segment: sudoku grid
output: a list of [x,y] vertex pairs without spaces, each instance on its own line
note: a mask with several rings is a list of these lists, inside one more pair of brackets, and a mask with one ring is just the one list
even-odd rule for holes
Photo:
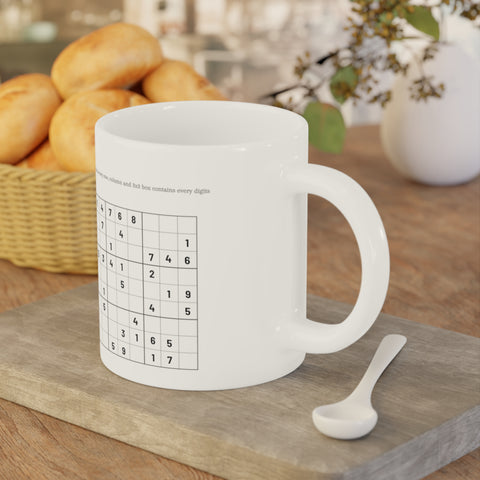
[[157,367],[194,370],[198,368],[197,266],[197,217],[155,214],[127,209],[105,201],[97,195],[97,226],[100,338],[102,345],[111,352],[128,360]]

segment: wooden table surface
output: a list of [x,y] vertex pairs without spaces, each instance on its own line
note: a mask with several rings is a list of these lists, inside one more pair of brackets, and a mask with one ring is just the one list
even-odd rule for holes
[[[377,205],[385,225],[391,251],[391,281],[383,312],[480,338],[480,177],[466,185],[451,187],[428,187],[405,180],[389,165],[380,145],[378,127],[363,126],[349,129],[344,152],[340,155],[327,155],[311,150],[310,162],[334,167],[350,175],[364,187]],[[180,479],[212,480],[216,477],[17,405],[0,399],[0,479],[115,479],[119,480]],[[311,196],[309,203],[309,236],[308,293],[354,304],[360,281],[360,260],[351,229],[340,214],[326,201]],[[16,267],[7,261],[0,259],[0,312],[97,280],[94,276],[55,274]],[[480,479],[480,448],[426,477],[430,480]]]

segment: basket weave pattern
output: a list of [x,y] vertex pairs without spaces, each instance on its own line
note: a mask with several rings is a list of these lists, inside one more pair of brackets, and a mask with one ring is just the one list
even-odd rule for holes
[[95,174],[91,173],[39,171],[0,164],[0,258],[4,258],[19,266],[30,267],[52,272],[93,274],[97,273]]

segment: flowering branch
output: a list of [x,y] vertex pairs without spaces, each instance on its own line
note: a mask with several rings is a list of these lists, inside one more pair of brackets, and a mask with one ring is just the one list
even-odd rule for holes
[[[296,110],[307,101],[303,114],[309,123],[311,143],[320,149],[332,152],[341,152],[346,128],[340,110],[335,106],[322,101],[320,90],[328,80],[331,94],[340,106],[350,98],[354,103],[362,98],[369,103],[377,103],[384,107],[391,98],[391,90],[379,90],[378,74],[388,71],[397,74],[406,74],[409,63],[402,62],[391,47],[393,43],[418,38],[427,38],[428,42],[420,61],[425,62],[433,58],[437,50],[440,34],[440,27],[432,13],[433,8],[446,8],[472,21],[476,25],[480,17],[480,4],[474,0],[437,0],[428,6],[418,5],[409,0],[357,0],[352,2],[351,15],[347,17],[345,28],[351,35],[346,47],[334,51],[316,60],[312,60],[308,52],[298,57],[294,69],[294,73],[298,80],[295,84],[268,94],[264,98],[281,107]],[[425,101],[430,98],[440,98],[444,90],[444,85],[427,76],[420,65],[421,76],[414,80],[410,88],[411,98]],[[284,94],[301,90],[301,98],[294,104],[292,95],[287,101],[283,100]],[[333,70],[333,74],[320,77],[319,68],[328,66]],[[411,34],[412,28],[420,33],[416,37]]]

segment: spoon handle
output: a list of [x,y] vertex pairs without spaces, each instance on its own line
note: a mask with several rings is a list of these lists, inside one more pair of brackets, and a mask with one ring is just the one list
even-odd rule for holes
[[372,359],[368,368],[357,386],[350,396],[361,397],[369,401],[374,387],[379,378],[386,368],[400,351],[406,343],[407,340],[405,336],[396,334],[391,334],[384,337],[378,347],[373,358]]

